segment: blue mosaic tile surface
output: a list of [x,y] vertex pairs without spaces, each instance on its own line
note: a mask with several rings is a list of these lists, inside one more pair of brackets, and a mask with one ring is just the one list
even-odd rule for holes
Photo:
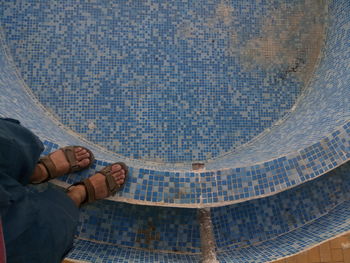
[[[221,206],[227,204],[240,202],[247,200],[280,192],[285,189],[293,187],[316,178],[327,171],[333,169],[350,158],[340,149],[350,148],[344,144],[340,143],[343,138],[338,138],[339,133],[334,134],[335,138],[322,146],[318,143],[316,147],[312,147],[302,155],[300,154],[291,159],[283,158],[252,167],[229,169],[212,172],[182,172],[160,171],[131,167],[129,171],[129,178],[123,190],[109,199],[119,201],[149,203],[156,205],[166,205],[182,207],[217,206]],[[82,180],[105,166],[110,164],[110,162],[95,161],[97,162],[88,170],[81,173],[68,175],[59,179],[62,181],[69,184]],[[45,141],[46,153],[50,152],[58,148],[58,145]],[[337,154],[341,156],[341,161],[336,160],[332,154],[324,149],[331,149]],[[349,131],[350,124],[346,126]],[[339,153],[336,148],[340,148]]]
[[265,198],[245,202],[239,204],[211,209],[212,221],[213,221],[216,244],[219,249],[227,247],[236,248],[257,244],[274,238],[277,236],[293,231],[331,211],[336,206],[350,199],[350,162],[347,163],[322,177],[287,191]]
[[109,201],[101,201],[82,208],[77,234],[80,239],[86,239],[92,241],[103,242],[124,247],[141,248],[153,251],[165,251],[195,253],[200,253],[200,245],[199,226],[197,220],[197,213],[196,209],[166,208],[159,207],[141,206],[111,202]]
[[284,123],[274,128],[263,137],[255,141],[243,148],[235,152],[224,157],[213,160],[212,165],[207,165],[211,169],[223,166],[242,166],[262,162],[269,158],[274,159],[280,156],[284,156],[292,152],[296,152],[313,144],[318,142],[326,136],[331,138],[339,127],[349,122],[350,118],[350,77],[348,64],[350,64],[350,48],[349,44],[350,36],[350,30],[349,26],[350,18],[350,2],[345,0],[339,1],[330,1],[329,11],[328,9],[329,20],[326,43],[320,63],[314,73],[313,77],[310,81],[309,86],[303,98],[297,106],[295,110]]
[[311,5],[303,0],[289,1],[188,1],[182,2],[157,0],[92,2],[81,1],[6,1],[2,3],[1,20],[8,45],[22,76],[42,104],[54,112],[62,123],[91,141],[121,155],[132,158],[162,162],[179,162],[204,161],[230,151],[252,139],[289,112],[310,77],[322,44],[325,13],[323,4],[314,0]]
[[106,244],[99,244],[88,241],[82,240],[76,240],[75,245],[75,249],[68,254],[67,259],[79,260],[88,262],[101,263],[119,262],[123,263],[136,262],[134,263],[174,262],[185,263],[194,262],[200,262],[200,256],[198,255],[167,253],[163,253],[151,251],[140,250],[128,248],[117,247]]
[[308,225],[306,225],[290,233],[255,246],[238,249],[228,249],[218,252],[218,258],[220,262],[254,263],[267,262],[298,253],[303,250],[331,238],[346,232],[350,231],[349,217],[350,215],[350,202],[346,201],[327,215]]
[[[345,232],[350,231],[349,219],[350,217],[350,202],[346,201],[328,214],[312,223],[304,226],[294,231],[269,241],[253,246],[237,249],[230,248],[218,251],[218,261],[224,263],[260,263],[267,262],[291,255]],[[69,259],[83,260],[90,262],[185,262],[199,262],[201,256],[195,255],[168,254],[128,249],[94,243],[82,240],[77,240],[75,244],[75,248],[68,256]]]
[[[350,230],[349,220],[350,216],[350,162],[321,178],[274,196],[246,202],[241,204],[211,209],[217,252],[220,262],[266,262],[293,254],[326,240]],[[93,262],[122,262],[126,261],[145,262],[199,262],[199,237],[195,242],[191,241],[194,231],[198,235],[199,223],[196,219],[196,209],[181,209],[140,206],[102,201],[85,207],[81,212],[80,223],[74,249],[69,253],[68,258]],[[138,238],[141,232],[149,237],[149,242]],[[140,250],[140,243],[144,244],[143,249]],[[168,242],[160,242],[164,237]],[[155,246],[158,241],[162,246]]]
[[[115,161],[126,161],[131,168],[130,178],[124,190],[112,199],[130,202],[141,202],[157,205],[196,207],[210,205],[214,206],[239,202],[243,203],[213,209],[216,237],[218,241],[218,255],[220,262],[265,262],[295,253],[312,245],[349,230],[350,206],[348,199],[348,181],[339,172],[306,182],[348,161],[350,157],[350,138],[349,75],[350,4],[348,0],[330,1],[327,43],[322,60],[313,77],[303,99],[285,122],[271,129],[269,133],[229,156],[216,159],[205,165],[208,171],[192,172],[189,167],[137,161],[109,152],[81,139],[48,116],[44,109],[35,101],[12,65],[11,56],[6,56],[2,38],[0,54],[0,115],[18,118],[27,127],[31,129],[45,141],[46,153],[68,144],[81,144],[89,146],[99,159],[90,170],[83,173],[66,176],[62,182],[68,184],[86,177],[108,163]],[[114,207],[104,214],[99,212],[110,206],[127,207],[131,205],[100,202],[85,208],[80,220],[82,226],[77,230],[82,239],[77,239],[69,257],[94,262],[198,262],[198,239],[188,238],[197,235],[194,220],[194,210],[188,210],[186,225],[167,208],[140,208],[138,223],[134,221],[126,225],[123,220],[132,216],[127,210],[118,215]],[[170,230],[157,226],[169,221],[167,217],[149,220],[150,214],[157,210],[161,216],[167,210],[172,217],[174,229],[179,230],[176,246],[170,239]],[[305,182],[303,186],[266,198],[246,202],[242,201],[275,193]],[[159,252],[163,246],[170,251],[180,250],[179,254]],[[114,218],[113,224],[123,231],[117,231],[105,222]],[[153,235],[146,227],[160,229],[161,233]],[[239,231],[242,238],[235,235],[223,234],[229,231]],[[247,226],[252,226],[258,233],[247,230]],[[108,241],[120,243],[111,245]],[[141,238],[137,242],[137,232]],[[141,211],[146,211],[143,218]],[[239,246],[249,244],[244,248]],[[90,238],[95,241],[84,240]]]
[[348,67],[350,63],[349,54],[349,36],[350,3],[344,0],[331,2],[329,10],[330,17],[327,43],[323,58],[304,99],[284,123],[271,129],[270,133],[244,148],[224,158],[216,159],[206,164],[207,171],[193,172],[190,165],[183,165],[163,163],[154,163],[130,159],[104,150],[99,147],[81,139],[62,125],[54,121],[51,115],[37,103],[25,86],[17,73],[1,39],[0,66],[0,115],[19,119],[23,125],[31,129],[44,140],[48,152],[66,145],[85,145],[94,152],[98,160],[93,168],[85,173],[72,175],[62,178],[65,185],[75,182],[86,177],[106,164],[117,161],[125,161],[131,168],[130,178],[125,189],[112,198],[113,200],[158,205],[192,207],[224,205],[273,194],[315,178],[349,160],[350,156],[350,132],[349,81]]

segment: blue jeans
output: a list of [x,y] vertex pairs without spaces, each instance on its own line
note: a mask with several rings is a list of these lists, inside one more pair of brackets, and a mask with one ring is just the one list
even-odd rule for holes
[[74,234],[77,226],[79,213],[78,209],[71,199],[64,193],[59,190],[51,188],[42,192],[33,191],[28,187],[29,179],[33,172],[41,153],[44,148],[42,143],[37,136],[27,129],[21,126],[18,121],[11,119],[4,119],[0,118],[0,216],[2,220],[6,251],[8,263],[49,263],[53,263],[60,262],[64,256],[72,247]]

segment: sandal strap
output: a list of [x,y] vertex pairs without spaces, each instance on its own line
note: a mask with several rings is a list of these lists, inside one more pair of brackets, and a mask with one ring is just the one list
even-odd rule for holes
[[93,202],[96,200],[95,195],[95,190],[89,179],[90,178],[87,178],[82,181],[75,183],[69,186],[66,190],[67,191],[69,191],[71,187],[75,186],[82,185],[85,187],[86,192],[86,196],[84,200],[81,204],[82,205]]
[[105,177],[106,184],[108,193],[108,197],[109,196],[116,192],[115,189],[117,185],[112,175],[111,174],[111,169],[112,165],[110,165],[104,168],[101,170],[97,172],[100,173],[104,175]]
[[112,175],[109,174],[104,177],[106,177],[105,181],[106,179],[106,184],[108,191],[108,196],[114,195],[118,190],[119,188],[115,181],[115,180]]
[[86,179],[82,182],[86,189],[86,199],[83,203],[83,204],[86,203],[90,203],[95,201],[96,200],[95,195],[95,190],[89,179],[88,178]]
[[[106,183],[108,192],[108,196],[114,195],[117,192],[122,189],[125,184],[126,180],[127,180],[128,168],[126,164],[122,162],[118,162],[110,165],[99,171],[97,172],[103,174],[106,178]],[[121,186],[116,183],[115,180],[111,174],[112,174],[112,166],[118,164],[119,164],[125,172],[125,181],[123,185],[121,185]]]
[[[59,148],[63,153],[64,154],[66,159],[69,164],[69,169],[67,173],[65,174],[71,173],[78,172],[86,169],[92,165],[94,163],[95,159],[93,153],[88,149],[84,147],[80,146],[65,146],[67,147]],[[48,156],[44,156],[39,159],[38,163],[39,163],[43,164],[46,169],[48,174],[48,178],[41,182],[46,182],[57,177],[61,175],[62,174],[59,174],[55,165],[50,156],[51,156],[52,152]],[[86,150],[90,155],[89,159],[90,161],[89,165],[87,167],[83,168],[79,166],[79,163],[75,156],[75,149],[76,147],[80,147]]]
[[[97,172],[98,173],[100,173],[105,176],[105,180],[108,193],[107,197],[113,195],[118,191],[122,189],[125,184],[126,180],[127,180],[128,168],[124,163],[118,162],[120,163],[114,163],[108,166]],[[80,182],[75,183],[70,186],[67,189],[68,192],[71,186],[83,185],[85,187],[86,191],[86,198],[82,203],[81,205],[89,203],[96,201],[95,190],[95,189],[91,183],[91,181],[87,178]],[[114,178],[112,175],[112,166],[114,165],[117,164],[121,165],[125,172],[125,179],[124,184],[120,186],[116,183]]]
[[59,149],[64,153],[64,154],[68,162],[70,167],[68,173],[76,172],[80,170],[81,170],[81,168],[78,164],[78,162],[75,156],[75,150],[76,146],[67,146]]
[[49,154],[48,156],[44,156],[39,159],[38,163],[42,164],[45,167],[48,174],[48,178],[43,181],[44,182],[48,181],[58,176],[57,170],[55,165],[53,161],[51,159]]

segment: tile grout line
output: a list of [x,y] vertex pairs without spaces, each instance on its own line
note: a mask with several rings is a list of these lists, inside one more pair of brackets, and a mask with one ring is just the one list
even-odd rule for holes
[[217,259],[215,240],[213,230],[213,226],[211,218],[211,213],[210,208],[204,208],[198,210],[198,219],[200,227],[201,252],[201,263],[220,263]]

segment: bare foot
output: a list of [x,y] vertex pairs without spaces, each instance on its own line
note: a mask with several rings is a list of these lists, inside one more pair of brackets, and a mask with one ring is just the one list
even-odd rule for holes
[[[103,174],[99,173],[96,173],[96,174],[90,177],[89,178],[90,181],[94,188],[95,192],[95,199],[99,200],[108,197],[108,192],[106,182],[106,178]],[[86,195],[87,195],[85,186],[81,185],[77,185],[69,188],[68,196],[73,200],[75,204],[79,207],[84,200],[86,199]],[[125,183],[125,176],[126,172],[122,167],[121,165],[117,164],[116,164],[112,166],[112,175],[118,185],[121,186]]]
[[[57,170],[60,175],[62,175],[66,174],[69,170],[70,165],[64,154],[62,150],[58,149],[49,156],[55,165]],[[49,175],[48,174],[47,170],[43,164],[37,164],[34,170],[34,172],[30,179],[30,182],[35,183],[39,183],[47,179]],[[85,167],[89,166],[90,162],[90,154],[86,149],[79,147],[78,147],[74,149],[75,151],[75,156],[78,161],[78,165],[81,167]]]

